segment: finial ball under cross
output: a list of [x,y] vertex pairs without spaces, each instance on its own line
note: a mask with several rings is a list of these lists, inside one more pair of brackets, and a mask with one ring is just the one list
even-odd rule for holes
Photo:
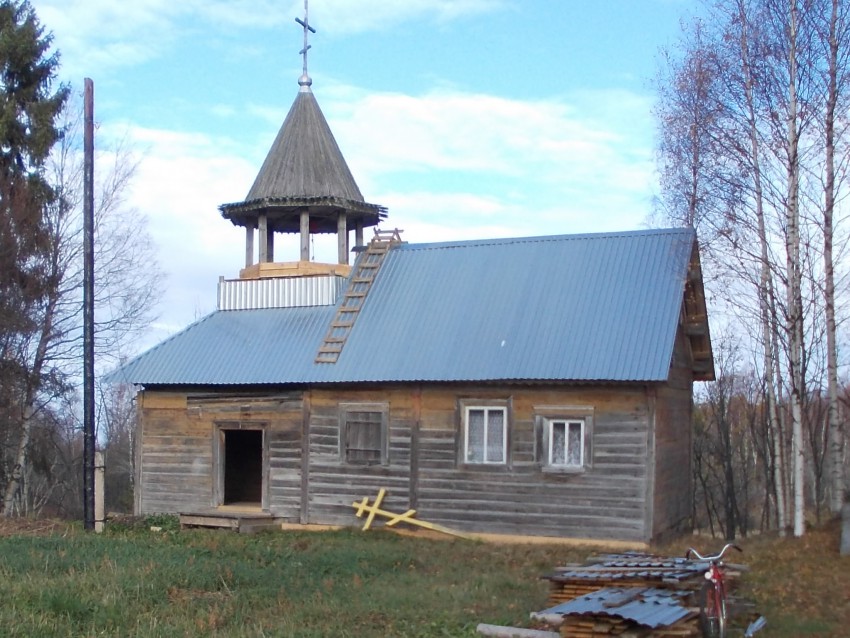
[[308,90],[312,83],[308,73],[307,52],[312,47],[308,43],[308,32],[316,33],[316,30],[309,24],[308,13],[308,0],[304,0],[304,19],[295,18],[295,20],[303,29],[303,48],[299,53],[303,59],[303,71],[298,83],[302,88],[302,90]]

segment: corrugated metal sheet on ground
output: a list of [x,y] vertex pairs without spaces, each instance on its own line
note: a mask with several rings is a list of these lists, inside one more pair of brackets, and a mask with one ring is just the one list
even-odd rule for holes
[[534,614],[540,618],[552,616],[600,616],[620,618],[651,628],[666,627],[695,614],[684,602],[685,593],[652,588],[606,588]]
[[560,569],[546,578],[552,582],[579,581],[645,580],[650,581],[682,581],[695,576],[701,576],[708,568],[708,562],[677,558],[668,558],[630,553],[628,554],[606,556],[598,563],[572,568]]
[[138,357],[112,375],[112,379],[147,385],[174,384],[214,385],[416,381],[592,381],[662,381],[667,379],[695,234],[686,228],[635,232],[399,245],[388,254],[336,364],[318,364],[313,361],[334,313],[334,307],[296,308],[216,312]]

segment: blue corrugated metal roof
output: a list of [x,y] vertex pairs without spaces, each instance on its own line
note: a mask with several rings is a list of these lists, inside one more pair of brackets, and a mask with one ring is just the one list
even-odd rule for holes
[[334,307],[296,308],[215,312],[128,363],[113,376],[137,384],[227,385],[379,381],[605,380],[612,381],[659,381],[667,379],[695,234],[689,228],[614,233],[399,245],[388,254],[336,364],[315,364],[314,358],[334,313]]

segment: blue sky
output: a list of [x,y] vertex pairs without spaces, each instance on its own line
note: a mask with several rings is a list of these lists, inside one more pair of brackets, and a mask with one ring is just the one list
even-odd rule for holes
[[[644,227],[657,189],[654,167],[653,77],[660,47],[675,41],[681,20],[696,8],[694,0],[310,0],[310,22],[318,31],[310,37],[309,67],[314,92],[366,200],[389,207],[387,226],[404,229],[403,238],[412,242],[491,237],[625,230]],[[217,277],[235,278],[244,261],[244,234],[219,217],[218,204],[243,200],[298,90],[302,31],[293,18],[303,16],[304,0],[30,0],[61,54],[61,78],[81,90],[84,76],[94,79],[98,147],[125,137],[141,162],[127,202],[147,218],[166,278],[161,313],[146,339],[148,346],[214,309]],[[297,260],[296,243],[278,239],[277,260]],[[318,260],[335,261],[334,243],[316,241]]]

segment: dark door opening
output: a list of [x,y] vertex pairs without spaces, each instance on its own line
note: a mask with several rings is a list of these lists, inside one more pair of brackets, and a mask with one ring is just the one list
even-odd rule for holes
[[224,438],[224,504],[244,503],[255,505],[261,505],[262,501],[263,467],[263,430],[223,430]]

